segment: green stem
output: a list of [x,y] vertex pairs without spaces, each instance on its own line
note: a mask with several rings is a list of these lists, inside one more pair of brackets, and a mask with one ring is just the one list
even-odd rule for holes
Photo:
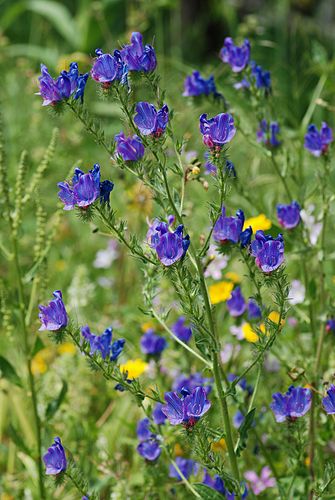
[[211,370],[213,369],[212,364],[195,351],[189,346],[177,337],[158,314],[152,309],[151,312],[152,314],[161,325],[172,338],[181,345],[189,352],[194,356],[200,360]]
[[182,481],[190,492],[197,498],[201,499],[201,497],[199,493],[195,490],[181,471],[176,462],[170,457],[169,457],[171,463],[176,470],[179,475],[180,476]]
[[34,377],[32,372],[31,363],[31,356],[26,323],[26,318],[25,314],[26,310],[23,286],[21,274],[21,270],[19,261],[17,240],[11,230],[12,244],[13,248],[14,262],[16,273],[18,290],[20,318],[23,335],[24,350],[26,359],[26,366],[28,374],[28,380],[32,403],[33,415],[37,445],[37,457],[38,476],[39,492],[41,500],[45,500],[44,475],[42,465],[42,456],[41,451],[42,447],[41,432],[41,423],[38,412],[37,394],[36,393]]
[[72,477],[72,476],[69,472],[65,471],[64,474],[67,478],[68,477],[76,488],[82,495],[87,496],[87,492],[83,490],[79,483]]

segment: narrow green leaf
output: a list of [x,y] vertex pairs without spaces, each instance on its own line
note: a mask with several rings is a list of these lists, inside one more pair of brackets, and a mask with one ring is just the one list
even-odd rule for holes
[[2,378],[6,379],[13,384],[18,385],[16,386],[22,387],[23,385],[20,378],[13,367],[4,357],[0,356],[0,378]]
[[46,419],[51,419],[55,414],[61,405],[66,395],[68,390],[68,386],[66,381],[64,380],[63,379],[63,384],[59,394],[56,398],[49,403],[46,409],[45,416]]

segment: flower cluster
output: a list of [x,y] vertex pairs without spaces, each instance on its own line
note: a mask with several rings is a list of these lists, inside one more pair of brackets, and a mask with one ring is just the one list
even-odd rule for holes
[[137,161],[143,158],[145,151],[144,145],[143,145],[142,141],[139,136],[135,135],[126,137],[123,132],[118,133],[120,134],[115,135],[114,139],[115,139],[117,155],[121,157],[125,161]]
[[138,422],[137,427],[137,436],[140,442],[137,448],[138,453],[144,458],[150,462],[154,461],[158,459],[161,453],[161,448],[159,440],[157,439],[157,435],[150,431],[150,422],[149,418],[144,418]]
[[231,216],[229,217],[226,216],[226,211],[224,206],[222,206],[221,212],[220,216],[216,222],[213,229],[213,240],[222,245],[224,244],[231,243],[235,244],[240,243],[243,248],[249,245],[251,239],[252,233],[251,227],[243,230],[245,219],[244,214],[242,210],[238,210],[236,213],[236,217]]
[[64,448],[59,437],[56,437],[53,444],[48,449],[48,450],[43,457],[44,462],[46,467],[46,474],[51,475],[56,475],[60,473],[65,471],[67,467],[67,461]]
[[236,131],[234,124],[234,120],[231,114],[227,113],[221,113],[208,120],[207,118],[207,114],[202,114],[200,117],[200,131],[203,136],[203,141],[206,146],[210,148],[217,148],[221,149],[223,145],[231,141],[235,135]]
[[190,394],[189,391],[182,389],[181,393],[173,392],[169,392],[165,393],[165,397],[166,405],[162,406],[162,411],[166,416],[171,424],[174,425],[182,424],[187,428],[194,426],[201,416],[202,416],[209,410],[211,403],[207,400],[206,391],[201,387],[196,387]]
[[333,134],[332,129],[328,126],[326,122],[322,122],[320,132],[314,124],[309,125],[305,138],[304,146],[313,156],[318,157],[327,153],[329,146],[333,140]]
[[40,331],[46,330],[51,331],[57,331],[62,329],[66,327],[68,323],[68,317],[62,297],[62,293],[59,289],[53,292],[54,299],[50,301],[47,306],[39,305],[39,311],[40,309],[39,317],[41,324]]
[[100,168],[99,164],[95,164],[93,168],[86,174],[79,168],[75,169],[71,184],[67,182],[62,182],[58,183],[59,190],[58,196],[64,205],[64,210],[73,210],[76,206],[82,209],[86,209],[98,199],[100,200],[100,203],[109,203],[110,194],[114,186],[113,182],[106,180],[102,182],[100,180]]
[[280,130],[279,124],[276,122],[272,122],[268,123],[264,118],[259,124],[259,128],[257,131],[257,141],[263,143],[267,146],[271,148],[278,147],[281,143],[277,136],[279,134]]
[[158,257],[164,266],[170,266],[184,257],[190,244],[189,235],[183,236],[183,226],[179,225],[173,233],[169,229],[169,224],[158,220],[155,220],[149,230],[147,236],[148,242],[152,248],[156,251]]
[[286,420],[290,420],[293,421],[300,417],[304,416],[309,410],[311,406],[312,396],[311,390],[306,388],[290,386],[286,394],[277,393],[273,394],[273,402],[270,406],[274,414],[276,421],[280,423]]
[[275,238],[269,235],[267,235],[262,231],[257,231],[255,237],[251,244],[251,253],[255,258],[256,265],[265,273],[270,273],[274,271],[280,267],[284,260],[284,243],[282,235],[280,234]]
[[165,132],[169,119],[169,110],[167,105],[163,105],[163,107],[157,111],[154,105],[147,102],[139,102],[136,106],[136,114],[134,117],[134,121],[141,134],[145,136],[149,135],[158,138]]
[[276,208],[278,221],[281,226],[286,229],[292,229],[296,227],[299,223],[301,218],[300,213],[301,208],[299,204],[295,201],[287,205],[282,204],[278,204]]
[[103,359],[105,359],[108,357],[111,361],[116,361],[119,356],[123,350],[125,342],[124,338],[112,342],[112,327],[107,328],[101,335],[92,334],[88,325],[81,328],[81,333],[84,340],[89,343],[90,349],[90,355],[94,355],[98,351]]
[[222,96],[217,91],[213,75],[212,77],[211,75],[207,80],[200,75],[199,71],[194,71],[192,74],[187,76],[184,82],[184,89],[183,96],[190,97],[195,97],[203,95],[208,96],[212,94],[215,98]]
[[149,329],[142,335],[141,339],[140,344],[142,352],[150,356],[160,356],[163,351],[167,346],[167,343],[164,337],[162,337],[156,334],[153,329]]
[[79,74],[78,65],[74,62],[70,64],[69,71],[62,71],[56,80],[53,79],[49,73],[47,67],[43,64],[41,64],[41,76],[39,79],[40,92],[38,93],[43,99],[43,106],[49,105],[54,106],[61,101],[69,99],[71,96],[76,100],[80,98],[82,103],[83,101],[84,91],[89,74]]
[[246,68],[250,61],[250,52],[251,50],[249,41],[246,39],[241,46],[236,46],[231,38],[227,37],[224,41],[224,44],[220,51],[220,58],[224,63],[228,63],[231,67],[232,71],[236,73],[240,72]]

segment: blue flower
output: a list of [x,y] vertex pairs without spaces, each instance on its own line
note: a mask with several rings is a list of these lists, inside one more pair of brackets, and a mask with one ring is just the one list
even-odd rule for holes
[[236,213],[236,217],[226,217],[226,212],[224,206],[222,206],[221,213],[214,226],[213,231],[213,238],[216,242],[221,244],[225,244],[229,242],[235,244],[240,242],[242,247],[247,246],[250,242],[252,231],[251,227],[247,228],[246,230],[242,231],[244,224],[245,219],[244,214],[242,210],[238,210]]
[[39,305],[39,311],[40,309],[39,317],[41,324],[40,331],[46,330],[51,331],[56,331],[66,327],[68,323],[68,318],[67,314],[62,298],[62,293],[59,289],[53,292],[54,299],[50,301],[47,306]]
[[286,229],[293,229],[299,224],[300,220],[300,205],[295,201],[287,205],[278,204],[276,208],[277,212],[277,217],[280,225]]
[[228,63],[231,67],[233,72],[241,72],[249,64],[250,58],[250,43],[246,38],[241,46],[236,46],[233,41],[231,37],[225,37],[224,44],[220,51],[220,58],[224,63]]
[[246,303],[241,291],[240,287],[238,286],[232,291],[231,296],[227,301],[227,308],[229,312],[232,317],[237,317],[242,315],[245,311],[247,307]]
[[174,392],[182,393],[186,390],[188,393],[192,393],[193,390],[201,386],[204,390],[207,396],[211,391],[212,387],[211,385],[213,381],[211,378],[206,378],[200,373],[196,372],[188,376],[182,374],[177,377],[174,382],[172,388]]
[[60,437],[56,437],[53,444],[48,449],[47,453],[43,456],[43,460],[45,464],[46,468],[46,475],[56,475],[63,471],[65,471],[67,467],[67,462],[66,458],[65,451],[62,445]]
[[218,147],[221,148],[225,144],[231,141],[237,131],[234,125],[234,120],[231,114],[227,113],[221,113],[208,120],[207,118],[207,114],[202,114],[200,117],[200,131],[203,136],[203,140],[204,144],[210,148]]
[[333,136],[332,129],[328,126],[326,122],[322,122],[320,133],[314,124],[309,125],[305,138],[304,147],[313,155],[317,157],[327,153],[329,145],[333,140]]
[[186,320],[184,316],[180,316],[176,322],[172,325],[171,329],[174,334],[181,340],[187,344],[190,340],[192,336],[192,329],[190,326],[186,325]]
[[[216,176],[217,174],[217,167],[214,163],[211,157],[212,157],[210,151],[206,151],[204,155],[207,161],[206,161],[204,166],[205,168],[205,172],[206,174],[210,174]],[[230,160],[226,160],[226,162],[224,168],[224,173],[229,175],[227,176],[232,177],[236,178],[237,176],[236,170],[234,165]]]
[[70,71],[62,71],[56,81],[54,80],[49,73],[47,67],[43,64],[41,64],[41,76],[39,79],[40,92],[37,94],[42,96],[43,100],[43,106],[49,105],[53,106],[60,101],[69,99],[72,95],[74,99],[80,98],[83,103],[83,99],[84,91],[89,74],[79,74],[77,63],[74,62],[70,64]]
[[202,483],[224,495],[225,495],[226,490],[225,489],[223,480],[217,475],[215,475],[213,479],[205,468],[204,470],[204,475]]
[[165,132],[169,119],[169,110],[167,105],[165,103],[161,109],[157,111],[154,105],[147,102],[139,102],[136,106],[136,114],[134,118],[134,122],[140,131],[143,136],[151,135],[157,138],[161,136]]
[[266,146],[271,147],[278,147],[282,142],[278,140],[277,136],[280,131],[279,123],[275,122],[268,123],[264,118],[259,124],[259,128],[257,132],[257,142],[263,142]]
[[238,429],[244,420],[244,416],[241,411],[238,410],[235,414],[233,418],[233,426]]
[[331,332],[335,333],[335,318],[330,318],[332,319],[327,320],[326,325],[326,330],[327,332]]
[[248,319],[251,320],[256,320],[261,318],[262,317],[262,313],[260,308],[255,300],[251,299],[249,299],[247,307],[248,309]]
[[147,440],[140,442],[137,448],[138,453],[144,458],[149,461],[154,461],[158,459],[161,453],[161,448],[160,444],[158,440],[154,438],[152,438]]
[[144,157],[145,150],[144,146],[139,136],[135,135],[127,137],[123,134],[125,133],[121,132],[114,137],[116,144],[116,150],[118,154],[125,161],[137,161]]
[[183,236],[183,225],[178,226],[174,232],[170,232],[168,224],[156,220],[155,225],[151,226],[150,231],[151,233],[149,239],[151,247],[156,250],[158,258],[165,266],[169,266],[173,264],[184,257],[189,246],[190,242],[189,235]]
[[182,395],[180,398],[177,392],[169,392],[165,393],[165,400],[167,404],[162,407],[162,411],[167,417],[170,423],[173,425],[183,424],[187,428],[192,427],[199,419],[202,416],[209,410],[211,403],[207,399],[205,390],[201,387],[197,387],[189,395],[188,391],[183,391],[186,396]]
[[327,396],[322,399],[322,404],[327,414],[335,414],[335,386],[331,385],[329,389],[327,391]]
[[107,356],[112,361],[116,361],[116,360],[123,350],[125,342],[124,338],[112,342],[112,328],[110,327],[105,330],[101,335],[92,334],[88,325],[81,328],[81,332],[84,339],[89,343],[90,347],[90,354],[93,355],[98,351],[104,360]]
[[99,164],[95,164],[93,168],[86,174],[78,168],[76,168],[73,176],[71,185],[67,182],[61,182],[56,185],[61,189],[58,193],[58,197],[64,204],[64,210],[72,210],[77,206],[83,209],[85,209],[92,204],[99,198],[101,203],[108,203],[110,194],[115,184],[108,180],[100,182],[100,168]]
[[149,329],[142,335],[140,345],[141,343],[141,349],[142,353],[149,355],[155,356],[159,356],[166,347],[167,345],[165,338],[155,334],[153,329]]
[[199,71],[194,71],[192,74],[187,76],[184,82],[184,91],[183,96],[190,97],[194,97],[202,95],[207,95],[213,94],[215,98],[222,96],[217,91],[213,76],[211,76],[206,80],[201,76]]
[[[183,476],[187,479],[193,474],[197,474],[199,466],[198,465],[194,460],[181,457],[177,456],[179,457],[176,457],[175,462]],[[169,477],[171,478],[175,478],[179,480],[182,480],[182,478],[177,470],[174,466],[175,465],[171,464],[169,470]]]
[[126,83],[127,69],[126,65],[123,63],[120,52],[121,51],[115,50],[113,55],[107,53],[105,55],[101,49],[96,49],[95,53],[97,56],[94,62],[93,66],[91,70],[91,75],[94,80],[102,84],[103,88],[109,88],[113,82],[118,81],[122,83]]
[[263,231],[258,230],[255,236],[255,240],[251,244],[251,253],[255,258],[256,265],[265,273],[270,273],[274,271],[283,263],[284,259],[284,243],[282,235],[280,233],[275,239],[269,235],[265,235]]
[[312,394],[310,389],[299,387],[290,386],[286,394],[277,393],[273,394],[273,402],[270,406],[275,416],[275,420],[279,423],[287,420],[295,420],[299,417],[301,417],[307,413],[311,406]]
[[165,423],[166,417],[166,416],[162,411],[163,404],[161,403],[157,403],[154,408],[152,412],[152,416],[153,420],[156,425],[162,425]]
[[251,75],[253,79],[254,77],[256,87],[259,88],[264,88],[267,93],[271,90],[271,76],[269,71],[264,71],[261,66],[257,65],[253,60],[251,63]]
[[144,441],[153,437],[154,436],[152,432],[150,430],[150,422],[149,418],[144,418],[137,423],[137,436],[140,441]]
[[134,32],[131,36],[131,44],[125,46],[121,51],[121,55],[122,59],[127,66],[129,71],[138,71],[149,72],[154,71],[157,65],[157,61],[155,51],[151,45],[147,45],[143,46],[143,39],[142,34],[138,32]]

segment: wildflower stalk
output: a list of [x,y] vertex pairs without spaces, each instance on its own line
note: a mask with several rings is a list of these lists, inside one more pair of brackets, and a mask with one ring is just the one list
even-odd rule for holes
[[39,492],[41,500],[45,500],[44,476],[42,466],[42,455],[41,451],[42,447],[41,432],[41,424],[38,412],[37,395],[35,387],[35,383],[31,365],[31,357],[25,313],[26,309],[25,303],[23,286],[21,274],[21,270],[19,261],[17,240],[14,234],[11,222],[10,227],[14,259],[13,259],[16,273],[19,301],[19,306],[21,326],[23,335],[23,340],[26,362],[26,366],[28,374],[28,380],[32,403],[33,415],[37,445],[37,458]]
[[189,346],[177,337],[172,331],[166,324],[162,318],[152,309],[151,308],[151,313],[160,324],[165,330],[175,341],[181,345],[189,352],[203,363],[211,370],[213,369],[212,364],[195,351]]
[[65,471],[64,474],[73,484],[78,491],[80,493],[85,496],[87,495],[87,493],[81,486],[77,480],[67,471]]
[[182,481],[190,492],[197,498],[201,499],[201,497],[199,494],[193,487],[189,482],[180,469],[175,461],[169,456],[170,462],[173,466],[181,478]]

